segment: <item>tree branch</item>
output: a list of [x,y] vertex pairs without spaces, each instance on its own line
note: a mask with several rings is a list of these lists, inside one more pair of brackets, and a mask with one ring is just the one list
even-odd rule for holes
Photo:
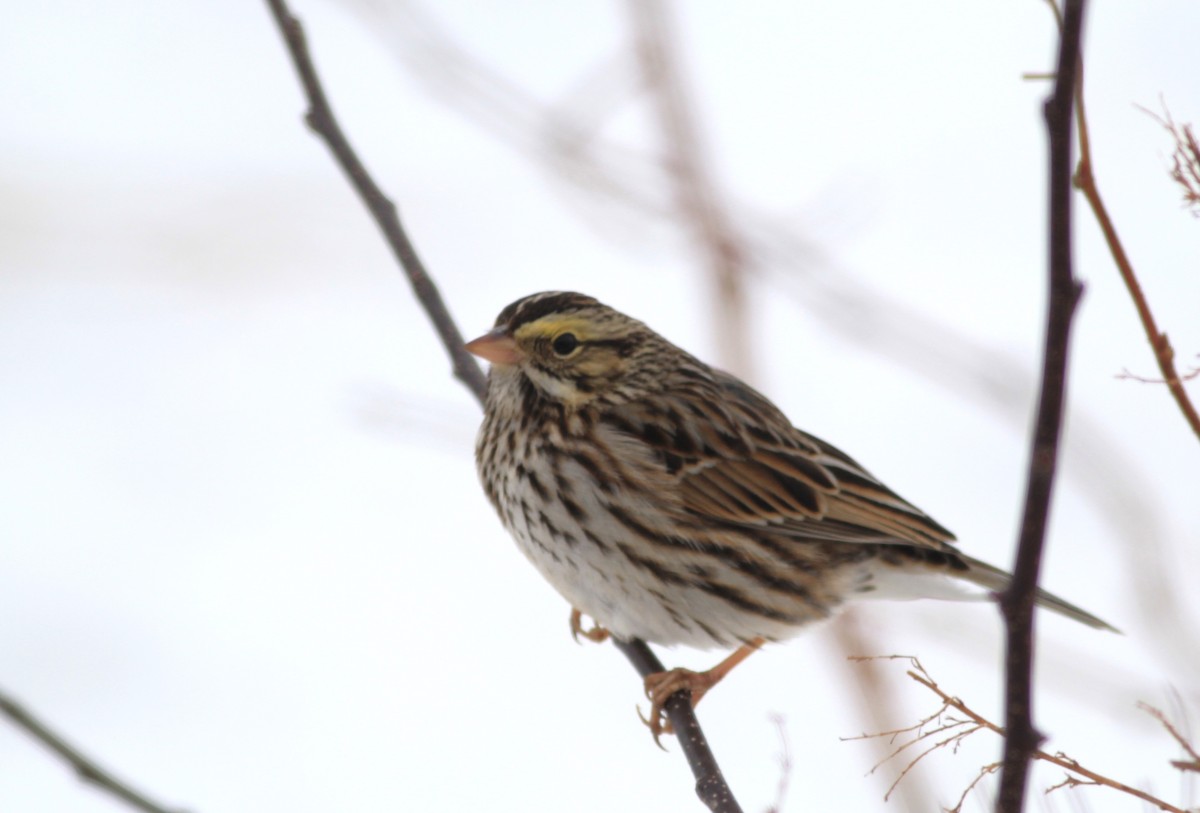
[[[666,703],[664,710],[673,727],[678,740],[695,778],[695,793],[713,813],[741,813],[741,809],[731,791],[709,746],[692,707],[690,692],[676,692]],[[651,674],[665,671],[661,662],[645,643],[636,639],[627,642],[613,638],[613,642],[634,666],[643,678]]]
[[152,801],[103,769],[9,697],[0,692],[0,712],[66,762],[84,782],[88,782],[109,793],[133,807],[146,813],[179,813]]
[[[893,789],[901,782],[916,763],[935,751],[947,749],[956,754],[964,740],[981,730],[988,730],[1002,737],[1006,736],[1005,730],[969,707],[963,700],[944,691],[915,657],[899,655],[882,656],[854,656],[849,659],[859,664],[893,660],[907,661],[911,667],[906,673],[908,677],[937,695],[942,702],[939,708],[916,723],[906,727],[842,738],[846,740],[876,740],[886,742],[891,751],[872,771],[893,760],[915,746],[923,748],[903,769],[893,784]],[[1050,753],[1035,748],[1032,757],[1069,771],[1065,780],[1044,790],[1046,794],[1063,787],[1090,785],[1104,786],[1135,797],[1168,813],[1190,813],[1150,794],[1087,768],[1062,752]],[[983,766],[947,813],[960,813],[967,797],[983,778],[1001,767],[1000,762]],[[1139,704],[1158,719],[1172,736],[1192,757],[1195,751],[1161,713],[1147,706]],[[1189,771],[1191,763],[1175,761],[1172,766]],[[951,710],[959,712],[963,717],[950,715]]]
[[395,204],[387,197],[373,180],[344,135],[330,107],[310,56],[303,28],[281,0],[267,0],[281,31],[309,103],[305,121],[324,141],[370,212],[410,283],[416,297],[433,324],[452,362],[454,375],[482,402],[486,388],[486,380],[479,366],[463,347],[464,341],[435,284],[427,272],[400,222]]
[[[395,205],[383,193],[372,179],[342,132],[327,100],[309,53],[302,26],[283,0],[267,0],[298,74],[309,104],[305,121],[326,144],[372,215],[412,285],[414,293],[435,327],[452,361],[454,374],[483,404],[487,380],[474,360],[463,348],[463,339],[433,281],[424,267],[400,222]],[[715,813],[740,813],[740,809],[719,768],[685,693],[677,693],[668,702],[665,709],[696,780],[696,794]],[[663,665],[645,643],[637,639],[626,642],[616,641],[616,645],[643,677],[651,673],[664,671]]]
[[[1174,362],[1174,350],[1165,332],[1160,331],[1140,283],[1101,196],[1092,168],[1089,131],[1084,96],[1084,73],[1081,60],[1076,69],[1074,92],[1080,157],[1073,181],[1087,200],[1137,312],[1165,383],[1193,432],[1200,438],[1200,414],[1192,403],[1182,384],[1192,376],[1178,374]],[[1164,105],[1164,118],[1145,110],[1163,126],[1177,142],[1172,177],[1185,189],[1185,202],[1193,206],[1200,200],[1200,196],[1192,186],[1190,176],[1200,183],[1200,149],[1188,128],[1178,131]],[[1064,24],[1063,15],[1055,0],[1046,0],[1061,31]]]
[[1000,607],[1005,622],[1006,634],[1005,745],[996,809],[1002,813],[1019,813],[1023,808],[1030,760],[1041,739],[1032,720],[1033,612],[1057,460],[1065,400],[1067,361],[1071,321],[1083,288],[1073,276],[1071,230],[1071,174],[1072,112],[1076,71],[1079,61],[1084,0],[1066,0],[1054,91],[1044,107],[1049,143],[1049,288],[1047,321],[1038,409],[1031,450],[1019,544],[1010,585],[1000,596]]
[[1089,133],[1083,97],[1083,70],[1080,64],[1076,84],[1076,113],[1080,152],[1080,156],[1074,180],[1090,206],[1123,281],[1134,304],[1165,384],[1193,432],[1200,438],[1200,414],[1192,403],[1183,385],[1185,378],[1178,373],[1174,363],[1175,353],[1166,333],[1160,330],[1132,265],[1101,196],[1092,168]]

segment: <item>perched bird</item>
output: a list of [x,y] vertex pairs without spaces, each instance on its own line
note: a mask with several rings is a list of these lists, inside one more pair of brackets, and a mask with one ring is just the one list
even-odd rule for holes
[[[781,410],[747,384],[698,360],[636,320],[580,293],[542,292],[518,300],[501,311],[491,332],[465,345],[469,351],[491,362],[484,418],[476,445],[477,468],[486,494],[524,554],[572,606],[571,629],[594,640],[636,638],[660,644],[737,650],[706,673],[675,669],[646,678],[653,734],[669,731],[661,714],[664,703],[676,690],[691,690],[693,703],[763,642],[785,640],[853,598],[984,598],[1008,585],[1009,574],[959,552],[949,531],[895,493],[839,449],[792,426]],[[1038,604],[1095,628],[1112,629],[1107,623],[1051,594],[1039,590]],[[580,614],[587,614],[597,625],[584,631]]]

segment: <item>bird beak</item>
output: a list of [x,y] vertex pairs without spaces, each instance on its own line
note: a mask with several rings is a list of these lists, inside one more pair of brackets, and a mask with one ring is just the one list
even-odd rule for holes
[[524,353],[518,348],[514,339],[503,328],[498,328],[466,344],[465,350],[494,364],[513,365],[525,358]]

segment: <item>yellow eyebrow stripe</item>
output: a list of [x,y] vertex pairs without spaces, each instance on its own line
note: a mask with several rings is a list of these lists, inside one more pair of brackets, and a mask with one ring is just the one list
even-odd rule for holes
[[563,332],[572,331],[581,342],[586,341],[590,336],[588,323],[584,320],[567,317],[557,318],[547,317],[519,327],[513,335],[517,340],[536,338],[544,336],[556,336]]

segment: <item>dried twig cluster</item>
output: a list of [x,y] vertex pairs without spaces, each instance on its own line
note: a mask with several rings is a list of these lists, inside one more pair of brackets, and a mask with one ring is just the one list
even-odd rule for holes
[[1159,115],[1145,108],[1141,108],[1163,127],[1170,135],[1175,146],[1171,157],[1172,164],[1170,176],[1182,190],[1183,206],[1195,217],[1200,218],[1200,145],[1191,124],[1177,124],[1163,101],[1163,114]]
[[[980,730],[987,730],[1004,738],[1005,730],[971,708],[961,699],[943,690],[915,656],[892,655],[887,656],[855,656],[852,661],[900,660],[908,662],[907,676],[939,697],[941,704],[935,711],[910,726],[884,731],[843,738],[847,740],[885,739],[895,748],[872,768],[871,773],[904,753],[915,754],[905,765],[883,797],[887,800],[916,764],[935,751],[946,749],[955,754],[965,739]],[[1102,786],[1130,795],[1169,813],[1190,813],[1183,808],[1088,768],[1061,751],[1050,753],[1038,748],[1032,752],[1033,759],[1060,767],[1067,773],[1061,781],[1045,789],[1045,794],[1063,788]],[[1187,758],[1169,762],[1177,770],[1200,773],[1200,757],[1195,748],[1160,711],[1146,704],[1138,704],[1140,708],[1155,717],[1184,751]],[[1001,763],[991,763],[982,766],[951,808],[945,808],[950,813],[960,813],[967,798],[983,779],[1000,769]]]

